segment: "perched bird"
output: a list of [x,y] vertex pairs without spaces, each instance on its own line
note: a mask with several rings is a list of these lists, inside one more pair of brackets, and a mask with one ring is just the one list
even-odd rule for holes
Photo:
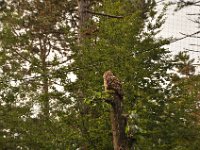
[[104,82],[105,91],[112,90],[121,98],[123,97],[122,85],[120,80],[115,76],[114,77],[113,73],[109,70],[105,72],[103,76]]

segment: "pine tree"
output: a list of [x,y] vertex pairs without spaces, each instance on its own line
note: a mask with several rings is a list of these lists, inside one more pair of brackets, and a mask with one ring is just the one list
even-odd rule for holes
[[[94,133],[104,138],[111,139],[112,136],[107,134],[111,129],[108,113],[110,106],[99,101],[96,103],[96,97],[102,97],[102,87],[103,83],[102,76],[105,71],[111,70],[123,81],[124,85],[123,89],[125,93],[124,106],[125,113],[128,113],[131,118],[127,127],[127,133],[134,138],[137,138],[139,144],[144,148],[146,143],[150,149],[154,144],[154,138],[150,137],[147,139],[143,140],[144,136],[149,134],[152,132],[152,128],[160,118],[158,117],[163,113],[164,101],[166,100],[164,94],[165,89],[160,84],[165,82],[164,78],[167,79],[166,72],[170,65],[166,58],[168,51],[161,47],[168,42],[167,40],[157,39],[155,37],[159,31],[159,29],[163,22],[163,14],[156,18],[155,5],[155,1],[148,1],[146,4],[145,1],[125,1],[103,1],[102,5],[91,11],[93,15],[99,18],[95,23],[97,24],[98,32],[91,34],[91,36],[85,38],[80,48],[80,53],[75,54],[73,66],[76,66],[78,69],[73,72],[77,75],[77,80],[73,85],[72,93],[77,101],[77,104],[85,99],[85,104],[77,105],[78,108],[84,108],[83,119],[84,124],[87,124],[82,137],[86,137],[85,144],[87,148],[92,149],[91,143],[100,149],[113,146],[110,139],[109,145],[102,145],[104,139],[99,138],[98,142],[95,142],[93,137]],[[76,90],[81,88],[82,97],[77,97]],[[151,22],[149,18],[154,18],[156,23]],[[100,118],[96,118],[96,116],[101,116]],[[148,119],[147,116],[153,117]],[[158,92],[158,96],[154,94]],[[82,110],[79,109],[81,115]],[[139,129],[135,127],[139,125]],[[157,116],[153,114],[160,114]],[[137,119],[133,117],[138,116]]]
[[[70,31],[70,25],[74,18],[72,14],[74,10],[72,10],[77,4],[73,2],[64,1],[35,1],[5,1],[1,10],[1,31],[0,35],[1,43],[1,97],[1,116],[5,116],[2,121],[1,130],[2,134],[1,143],[1,147],[5,149],[27,148],[34,149],[54,149],[59,148],[64,149],[68,146],[70,148],[71,143],[66,140],[67,136],[74,133],[73,129],[67,127],[72,125],[71,122],[67,123],[62,121],[67,118],[71,118],[71,115],[64,117],[63,114],[68,113],[67,107],[72,103],[64,89],[67,84],[69,84],[67,64],[71,61],[71,48],[75,49],[74,32]],[[37,107],[37,111],[33,109]]]
[[194,63],[194,59],[190,59],[190,57],[187,53],[183,52],[179,52],[175,57],[175,61],[178,63],[176,68],[179,70],[177,71],[183,75],[185,75],[189,77],[191,75],[195,73],[195,66],[191,65]]

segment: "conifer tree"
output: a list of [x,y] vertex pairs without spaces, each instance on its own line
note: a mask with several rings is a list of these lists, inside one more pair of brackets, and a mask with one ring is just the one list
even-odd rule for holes
[[62,125],[62,118],[58,116],[68,112],[67,107],[72,104],[63,88],[69,83],[67,65],[71,60],[71,51],[72,47],[75,48],[74,35],[70,28],[74,18],[72,13],[76,3],[63,0],[64,1],[40,1],[36,0],[30,1],[7,1],[2,1],[1,10],[1,31],[0,35],[1,43],[1,87],[1,108],[2,106],[1,116],[5,116],[2,121],[4,122],[1,126],[2,137],[1,140],[1,147],[5,149],[27,148],[34,149],[53,149],[58,148],[65,149],[67,141],[65,133],[72,134],[69,127],[67,130],[68,125],[65,121],[65,126]]
[[[156,13],[155,9],[156,3],[153,1],[144,2],[146,1],[122,1],[103,1],[101,5],[95,9],[89,11],[92,15],[98,18],[96,21],[92,20],[97,26],[97,33],[95,32],[85,38],[80,48],[81,53],[77,53],[74,58],[75,61],[72,66],[79,68],[73,72],[77,75],[77,80],[74,84],[71,92],[72,94],[80,88],[83,96],[74,98],[77,99],[77,105],[81,100],[86,102],[76,107],[83,107],[84,109],[83,121],[85,125],[84,134],[86,147],[92,149],[90,143],[92,143],[101,149],[108,147],[112,147],[111,141],[106,145],[102,142],[105,138],[110,139],[113,137],[111,135],[105,134],[111,131],[108,111],[110,110],[110,106],[97,100],[96,97],[102,97],[102,87],[103,83],[102,76],[105,71],[112,70],[123,82],[123,88],[125,92],[124,104],[124,110],[131,118],[127,127],[126,132],[131,136],[138,139],[138,143],[144,148],[147,143],[148,148],[153,147],[154,140],[151,136],[143,141],[144,133],[149,134],[152,130],[151,128],[159,118],[154,116],[154,113],[159,115],[163,113],[164,101],[165,101],[164,94],[165,89],[160,85],[167,79],[166,72],[170,65],[166,58],[167,50],[161,47],[168,42],[165,40],[155,38],[163,22],[163,13],[156,17]],[[94,136],[95,133],[102,136],[98,139],[99,143],[94,141],[95,137]],[[153,93],[158,93],[158,96],[157,96]],[[147,115],[153,118],[147,118]],[[133,117],[138,116],[137,119]],[[155,22],[150,19],[156,20]]]

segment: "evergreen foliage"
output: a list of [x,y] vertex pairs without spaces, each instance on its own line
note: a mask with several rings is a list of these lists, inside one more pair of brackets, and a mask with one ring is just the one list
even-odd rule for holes
[[[129,115],[126,134],[135,139],[134,148],[138,150],[154,150],[185,149],[189,150],[198,149],[199,139],[199,112],[197,108],[199,97],[199,86],[196,82],[200,76],[192,76],[195,68],[189,66],[193,62],[187,55],[181,54],[177,56],[175,60],[170,60],[169,51],[162,46],[169,44],[167,39],[157,37],[165,20],[166,7],[159,15],[156,9],[156,2],[152,0],[125,0],[94,0],[90,1],[87,12],[88,14],[87,23],[81,28],[77,9],[78,5],[76,1],[60,0],[51,0],[41,1],[37,0],[23,1],[24,0],[14,1],[5,0],[0,2],[0,17],[1,21],[0,28],[0,98],[0,148],[5,149],[76,149],[97,149],[101,150],[113,149],[111,125],[109,115],[111,106],[101,100],[106,97],[103,87],[103,73],[108,70],[112,70],[120,79],[123,83],[124,98],[123,105],[125,113]],[[187,75],[187,78],[181,77],[166,72],[176,66],[180,73]],[[72,82],[70,74],[74,74],[77,78]],[[172,65],[174,61],[179,63],[182,65]],[[188,68],[187,72],[181,70]]]

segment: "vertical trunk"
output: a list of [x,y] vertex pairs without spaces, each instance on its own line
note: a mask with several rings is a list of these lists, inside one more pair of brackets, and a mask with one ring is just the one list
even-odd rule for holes
[[90,1],[88,0],[78,0],[78,6],[79,20],[79,27],[84,27],[88,20],[89,20],[90,16],[87,12],[87,10],[90,8],[88,8],[90,4]]
[[49,112],[50,108],[49,103],[49,95],[48,97],[49,90],[48,92],[49,88],[48,90],[49,86],[48,79],[48,71],[46,61],[46,50],[47,52],[45,45],[44,47],[45,43],[42,47],[42,41],[40,41],[40,47],[41,51],[40,55],[42,68],[42,86],[43,102],[44,102],[42,108],[44,109],[42,110],[45,118],[49,118]]
[[[80,48],[78,54],[79,52],[80,57],[80,61],[82,61],[83,55],[82,57],[83,45],[84,38],[88,38],[84,36],[83,36],[82,32],[86,27],[87,29],[87,22],[89,21],[90,17],[88,13],[86,13],[87,8],[88,9],[90,2],[90,0],[77,0],[78,8],[78,14],[79,18],[78,27],[78,42],[77,40],[78,45]],[[88,112],[86,111],[88,110],[86,104],[85,106],[83,99],[84,101],[84,95],[82,87],[77,90],[77,96],[79,100],[78,104],[79,110],[79,111],[81,118],[82,126],[80,128],[82,136],[88,140],[91,140],[88,137],[88,130],[86,126],[85,127],[85,122],[88,120],[85,120],[85,116]],[[83,71],[79,71],[79,73],[77,75],[80,81],[84,80],[84,73]],[[87,146],[88,144],[83,143],[81,147],[82,150],[86,150],[88,149]],[[91,141],[87,141],[89,142]]]
[[114,95],[114,99],[113,101],[114,103],[112,104],[111,117],[110,115],[111,119],[112,130],[113,138],[113,142],[114,150],[127,150],[128,148],[127,143],[127,139],[125,133],[125,124],[126,120],[124,119],[127,119],[122,116],[122,97],[121,99],[118,95]]
[[82,42],[85,37],[83,36],[82,31],[83,29],[87,28],[87,24],[90,18],[89,12],[88,14],[87,12],[88,8],[89,10],[90,0],[77,0],[78,5],[78,9],[79,23],[78,22],[79,26],[79,33],[78,42],[80,46]]

